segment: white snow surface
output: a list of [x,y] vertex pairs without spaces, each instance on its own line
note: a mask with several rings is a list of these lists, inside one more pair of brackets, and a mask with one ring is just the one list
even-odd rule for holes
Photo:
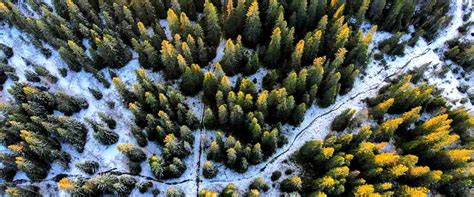
[[[444,79],[434,76],[437,71],[444,63],[439,54],[435,49],[444,47],[445,42],[458,36],[457,28],[463,24],[462,17],[462,0],[454,0],[451,12],[453,19],[449,25],[439,33],[437,38],[429,44],[422,39],[413,47],[406,47],[405,56],[393,58],[385,57],[388,67],[384,68],[379,61],[371,61],[366,70],[366,75],[356,80],[354,87],[348,94],[338,97],[335,104],[327,108],[321,108],[314,105],[305,113],[305,119],[299,127],[284,126],[283,132],[288,138],[288,143],[278,150],[272,157],[258,165],[250,166],[246,173],[238,173],[226,168],[220,163],[215,163],[219,170],[218,176],[212,179],[196,178],[200,176],[198,163],[203,164],[206,158],[204,152],[199,159],[199,151],[206,143],[205,139],[214,135],[213,131],[202,130],[194,132],[195,140],[193,147],[193,154],[184,160],[187,166],[187,170],[180,178],[168,180],[161,182],[154,181],[154,188],[160,189],[162,196],[168,187],[176,187],[182,189],[187,196],[197,196],[196,192],[202,189],[220,191],[229,183],[234,182],[244,194],[252,180],[258,177],[264,177],[270,184],[270,176],[275,170],[298,169],[295,165],[286,160],[308,140],[317,139],[323,139],[328,133],[331,120],[347,108],[353,108],[359,110],[365,107],[363,99],[375,96],[379,88],[386,84],[384,80],[421,66],[430,63],[429,69],[424,73],[430,84],[436,84],[443,89],[442,95],[448,98],[455,106],[464,106],[473,113],[473,105],[469,102],[462,104],[458,100],[467,96],[456,89],[459,84],[469,84],[472,92],[474,81],[471,71],[470,78],[458,79],[459,75],[449,71]],[[90,73],[69,71],[67,77],[61,77],[58,68],[68,67],[61,59],[57,51],[48,46],[53,52],[52,58],[47,59],[30,42],[28,36],[15,28],[0,25],[0,43],[4,44],[13,48],[14,56],[9,59],[9,65],[15,67],[20,82],[26,82],[24,75],[26,70],[33,70],[26,65],[25,59],[46,68],[60,80],[55,84],[47,84],[52,92],[62,91],[71,95],[86,98],[90,107],[72,116],[82,121],[86,118],[99,120],[97,113],[104,112],[113,116],[117,121],[117,127],[114,131],[118,133],[120,137],[118,143],[128,143],[137,144],[130,131],[130,126],[133,121],[133,115],[122,103],[118,94],[113,85],[106,90]],[[125,164],[127,160],[116,148],[116,144],[108,146],[101,145],[92,136],[93,130],[88,126],[89,130],[84,153],[79,153],[70,146],[62,144],[63,150],[71,154],[72,158],[68,169],[64,169],[57,164],[53,164],[47,179],[61,173],[88,177],[73,165],[75,163],[91,159],[101,162],[99,172],[116,168],[116,171],[124,172],[128,170]],[[136,52],[133,59],[122,68],[114,70],[127,85],[137,82],[134,72],[139,66]],[[197,96],[186,99],[196,116],[201,119],[204,106],[201,100],[202,93]],[[56,183],[52,181],[45,181],[41,186],[42,193],[54,196],[69,196],[64,192],[58,192],[54,190]],[[8,102],[12,96],[6,90],[14,84],[9,78],[0,94],[0,102]],[[148,156],[160,153],[161,148],[154,143],[150,143],[143,149]],[[263,68],[248,78],[252,79],[258,79],[257,87],[261,88],[261,80],[268,70]],[[217,49],[217,54],[210,64],[214,64],[222,58],[225,42],[223,39]],[[96,100],[88,90],[89,87],[101,90],[104,96],[100,101]],[[147,177],[153,177],[147,162],[143,162],[141,175]],[[390,37],[390,33],[378,32],[374,38],[375,43]],[[160,73],[146,72],[157,83],[165,82]],[[171,34],[166,20],[160,20],[160,24],[164,27],[167,37],[171,40]],[[263,196],[277,196],[279,192],[278,186],[263,194]],[[153,196],[150,192],[142,194],[135,189],[130,196]],[[15,176],[15,180],[28,180],[24,173],[20,172]],[[111,109],[107,106],[107,102],[115,102],[115,108]],[[108,71],[104,70],[104,76],[109,77]],[[5,147],[0,146],[0,151],[7,151]],[[234,82],[239,75],[230,78]],[[213,68],[207,65],[204,70]],[[284,172],[280,180],[285,178]],[[471,14],[470,21],[474,20]],[[472,7],[472,2],[467,6]]]

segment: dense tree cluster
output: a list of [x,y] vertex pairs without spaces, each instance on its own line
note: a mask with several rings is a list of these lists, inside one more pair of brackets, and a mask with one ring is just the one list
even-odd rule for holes
[[[152,141],[163,146],[162,156],[154,155],[147,159],[154,175],[158,178],[170,178],[179,177],[184,171],[186,167],[182,161],[182,159],[191,153],[194,137],[191,132],[198,127],[199,122],[188,106],[184,101],[184,96],[169,85],[164,85],[153,82],[147,75],[145,69],[137,69],[136,74],[139,82],[133,85],[133,91],[126,86],[120,78],[116,77],[112,80],[126,106],[131,110],[135,118],[135,123],[132,127],[132,132],[140,146],[146,146],[148,141]],[[123,145],[119,148],[130,160],[129,167],[132,166],[140,167],[140,163],[146,159],[145,154],[137,147],[133,147],[131,145]]]
[[85,178],[81,177],[73,178],[68,177],[61,179],[58,183],[58,188],[68,192],[72,195],[77,196],[89,196],[109,194],[117,195],[118,196],[129,195],[135,187],[138,181],[132,176],[126,175],[102,174],[91,178]]
[[[84,124],[69,116],[70,115],[88,107],[88,103],[84,99],[76,97],[70,96],[62,92],[51,93],[44,87],[38,87],[30,85],[26,83],[16,83],[7,90],[12,96],[14,100],[8,103],[1,103],[0,108],[1,112],[6,114],[0,121],[0,142],[11,151],[0,154],[3,165],[1,171],[1,175],[4,180],[11,181],[18,170],[25,172],[30,179],[41,179],[45,178],[52,164],[56,162],[67,168],[70,159],[70,155],[62,150],[61,143],[71,144],[79,153],[83,151],[86,141],[87,129]],[[65,115],[56,115],[52,113],[55,111],[61,111]]]
[[234,183],[230,183],[223,189],[219,192],[206,189],[202,189],[199,193],[198,197],[217,196],[224,196],[228,197],[233,196],[243,196],[256,197],[261,196],[261,194],[266,192],[270,189],[270,185],[268,185],[265,181],[263,177],[257,177],[252,181],[248,187],[248,188],[244,195],[242,195],[237,187]]
[[445,52],[445,56],[453,61],[462,67],[467,71],[471,71],[474,67],[474,45],[472,41],[462,40],[458,39],[454,39],[447,42],[448,46],[448,50]]
[[[384,30],[393,32],[406,31],[410,25],[414,25],[421,34],[429,40],[433,39],[437,31],[451,20],[451,17],[447,15],[449,8],[450,0],[422,1],[400,0],[372,0],[370,1],[354,1],[348,2],[348,5],[353,4],[361,4],[361,8],[367,10],[368,19],[376,23]],[[358,8],[355,6],[347,6],[350,8]],[[354,10],[354,12],[359,12],[362,10]]]
[[367,120],[362,126],[351,131],[329,136],[323,141],[317,140],[307,142],[296,155],[296,159],[304,170],[303,177],[291,177],[281,182],[280,188],[285,192],[300,192],[317,196],[376,195],[414,196],[425,195],[429,192],[437,192],[444,195],[453,196],[465,196],[473,184],[472,182],[474,175],[471,170],[473,160],[472,137],[467,133],[474,128],[474,117],[462,108],[454,109],[447,105],[441,97],[434,95],[432,87],[422,83],[414,86],[409,75],[382,89],[377,97],[369,100],[371,120]]
[[[286,140],[280,130],[280,126],[287,123],[297,127],[303,120],[306,110],[315,104],[326,108],[335,102],[337,95],[349,92],[359,74],[366,66],[369,58],[368,49],[378,26],[367,29],[360,27],[366,17],[386,30],[394,32],[405,31],[411,24],[422,30],[420,34],[430,38],[450,18],[445,16],[449,5],[447,0],[421,2],[405,0],[363,0],[353,1],[333,0],[257,1],[251,0],[201,1],[178,0],[174,1],[150,0],[84,0],[52,1],[53,8],[38,1],[26,1],[36,17],[24,14],[11,0],[0,1],[0,16],[32,36],[35,43],[45,42],[55,48],[70,70],[77,72],[83,70],[90,73],[108,89],[111,83],[102,72],[107,68],[114,84],[124,103],[134,115],[134,123],[130,129],[140,147],[145,147],[150,140],[163,146],[162,154],[146,158],[156,178],[177,178],[187,169],[181,160],[191,153],[193,139],[192,131],[199,127],[199,122],[184,101],[186,96],[202,95],[205,105],[203,125],[206,129],[223,131],[218,133],[209,146],[207,155],[209,160],[223,162],[227,166],[240,172],[245,172],[250,164],[257,164],[274,153]],[[19,97],[22,109],[40,123],[47,117],[47,127],[54,127],[54,137],[81,150],[84,126],[66,117],[43,116],[57,110],[68,116],[87,106],[84,101],[61,93],[51,95],[31,96],[29,101]],[[105,115],[101,115],[101,122],[87,120],[94,132],[93,137],[104,145],[117,144],[119,136],[113,131],[116,123]],[[139,82],[130,87],[114,74],[112,70],[124,67],[136,55],[141,68],[135,71]],[[131,173],[137,174],[141,172],[140,163],[146,159],[140,148],[127,144],[117,147],[129,159],[128,166]],[[41,67],[35,67],[33,71],[25,72],[29,81],[36,82],[44,78],[53,84],[58,79]],[[263,87],[258,87],[257,82],[247,77],[257,72],[261,67],[268,71],[262,81]],[[15,79],[11,66],[0,64],[0,82],[8,76]],[[147,75],[149,71],[163,74],[167,84],[157,84]],[[224,46],[222,58],[214,58],[221,42]],[[89,89],[96,99],[104,97],[99,90]],[[210,178],[215,173],[210,162],[206,164]],[[389,47],[382,52],[393,53],[401,50]],[[8,141],[7,145],[17,143],[21,138],[17,137]],[[69,127],[81,128],[74,132],[66,132]],[[175,90],[171,84],[176,84],[180,91]],[[42,106],[36,100],[45,100]],[[399,41],[396,36],[390,43]]]

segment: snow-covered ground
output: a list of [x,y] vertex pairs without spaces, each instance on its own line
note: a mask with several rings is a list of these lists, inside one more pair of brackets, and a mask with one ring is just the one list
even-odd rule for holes
[[[388,65],[387,69],[378,61],[372,61],[367,68],[365,76],[355,81],[354,88],[348,94],[338,97],[335,104],[327,108],[321,108],[314,105],[306,112],[305,119],[298,128],[285,126],[283,132],[288,138],[288,143],[278,150],[272,157],[258,165],[250,166],[247,173],[238,173],[226,168],[222,164],[217,164],[219,171],[218,176],[212,179],[205,179],[201,177],[200,166],[205,162],[205,155],[203,149],[206,137],[212,136],[214,132],[203,130],[194,132],[195,138],[193,149],[193,154],[185,159],[187,170],[180,178],[163,181],[155,181],[154,186],[163,192],[169,187],[181,188],[189,196],[196,196],[196,192],[204,188],[219,191],[229,183],[234,182],[243,192],[248,186],[252,180],[260,176],[269,181],[272,172],[296,167],[285,161],[307,141],[313,139],[322,139],[329,133],[329,126],[333,118],[347,108],[363,109],[365,105],[363,99],[376,95],[379,88],[386,84],[387,79],[430,63],[429,69],[424,73],[430,84],[436,84],[444,90],[442,94],[453,101],[458,100],[466,96],[457,90],[458,83],[469,84],[473,89],[474,80],[472,74],[469,80],[458,80],[458,74],[448,71],[444,80],[436,76],[434,66],[444,64],[436,48],[443,48],[445,42],[458,36],[457,28],[463,24],[462,17],[462,0],[453,0],[453,5],[450,13],[454,16],[450,24],[438,34],[438,38],[429,44],[422,39],[413,47],[407,47],[405,51],[406,56],[394,58],[385,57]],[[136,143],[130,132],[130,126],[133,120],[133,116],[120,101],[118,93],[113,86],[107,89],[102,86],[91,74],[84,72],[69,72],[66,78],[60,77],[58,69],[66,66],[55,49],[49,48],[54,52],[50,59],[45,57],[29,42],[29,38],[24,34],[16,29],[1,25],[0,30],[0,43],[13,47],[14,55],[8,63],[16,68],[16,73],[20,78],[20,82],[26,81],[24,74],[26,70],[33,70],[26,63],[25,59],[46,68],[54,75],[59,77],[59,81],[49,86],[53,92],[62,91],[72,95],[85,98],[90,107],[73,116],[83,121],[86,118],[98,119],[97,112],[105,112],[112,115],[117,121],[117,126],[115,130],[120,136],[118,143]],[[68,170],[54,164],[47,179],[51,178],[60,173],[86,176],[72,164],[88,159],[100,161],[100,171],[114,170],[120,172],[127,172],[125,164],[126,158],[118,152],[115,145],[105,146],[98,143],[92,136],[93,130],[89,128],[88,140],[83,153],[79,153],[70,146],[64,145],[63,150],[71,154],[72,158]],[[137,81],[134,72],[139,66],[136,53],[133,59],[123,68],[114,70],[126,84],[131,85]],[[197,117],[201,118],[204,107],[199,96],[185,99],[193,110]],[[10,94],[6,91],[13,83],[9,78],[0,94],[0,103],[10,100]],[[147,147],[143,148],[147,155],[159,154],[162,149],[155,144],[150,142]],[[105,97],[101,100],[96,100],[88,90],[88,88],[100,89]],[[223,40],[217,49],[216,56],[210,64],[218,62],[222,56],[225,43]],[[261,69],[249,79],[259,79],[257,85],[261,88],[261,81],[267,70]],[[141,177],[153,177],[147,162],[143,162]],[[389,37],[390,33],[380,32],[374,37],[375,43]],[[55,196],[66,196],[65,193],[54,194],[52,190],[42,185],[42,192]],[[161,74],[146,72],[156,82],[162,82]],[[462,104],[458,102],[452,102],[458,106],[464,106],[473,112],[473,105],[469,102]],[[263,196],[275,196],[279,192],[276,186]],[[167,37],[171,37],[166,20],[160,20],[160,24],[165,27]],[[18,173],[15,180],[26,179],[25,173]],[[141,194],[135,189],[132,196],[152,195],[151,193]],[[106,102],[115,102],[115,108],[109,108]],[[45,181],[44,184],[56,185],[53,181]],[[109,77],[110,73],[104,70],[104,76]],[[212,66],[206,66],[204,70],[212,69]],[[6,151],[5,147],[0,147],[0,151]],[[237,75],[230,80],[235,82]],[[473,6],[470,1],[468,7]]]

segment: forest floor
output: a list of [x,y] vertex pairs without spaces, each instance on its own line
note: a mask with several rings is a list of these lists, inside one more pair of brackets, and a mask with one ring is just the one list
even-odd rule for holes
[[[279,170],[283,172],[287,169],[299,169],[287,160],[294,153],[308,140],[317,139],[323,139],[330,131],[330,125],[333,118],[347,108],[362,110],[365,106],[365,99],[376,95],[378,90],[390,80],[406,72],[425,66],[424,77],[431,84],[435,84],[441,87],[443,95],[455,106],[464,106],[473,114],[474,108],[471,102],[461,104],[459,100],[466,97],[466,93],[461,93],[457,87],[462,84],[471,84],[468,92],[473,92],[474,77],[472,72],[463,78],[449,70],[442,78],[438,75],[440,68],[447,63],[443,58],[442,53],[446,41],[458,37],[458,29],[463,23],[462,18],[465,13],[462,0],[453,0],[450,13],[453,17],[451,23],[445,28],[439,32],[437,38],[428,43],[421,38],[414,47],[406,47],[403,57],[384,57],[385,62],[372,60],[363,73],[356,81],[352,90],[348,93],[337,98],[336,103],[326,109],[314,105],[305,113],[305,119],[299,127],[291,127],[285,124],[283,132],[288,138],[288,143],[278,150],[274,155],[258,165],[250,166],[248,171],[244,173],[238,173],[226,168],[221,164],[217,164],[219,171],[218,176],[212,179],[204,179],[201,174],[201,167],[205,160],[206,156],[204,147],[208,144],[207,137],[212,136],[215,132],[202,129],[194,132],[195,138],[193,149],[193,154],[186,159],[187,170],[180,178],[163,181],[155,180],[146,161],[142,163],[142,173],[137,178],[155,181],[155,186],[164,192],[168,186],[180,187],[189,196],[194,196],[202,189],[220,190],[233,181],[243,192],[256,177],[263,177],[269,181],[272,172]],[[60,77],[58,69],[67,67],[60,57],[57,51],[49,47],[53,51],[52,58],[47,58],[40,54],[39,50],[33,46],[26,35],[15,28],[0,24],[0,43],[13,48],[14,56],[9,60],[9,64],[15,67],[20,82],[26,82],[24,75],[26,70],[33,70],[28,62],[45,67],[54,75],[59,77],[58,83],[48,85],[51,91],[63,91],[69,94],[85,98],[89,103],[89,108],[74,115],[78,119],[90,118],[98,119],[97,112],[105,112],[113,115],[118,123],[116,131],[120,136],[119,143],[136,143],[130,132],[130,126],[133,120],[133,116],[120,101],[119,95],[114,87],[106,89],[90,74],[85,72],[69,72],[67,77]],[[64,193],[55,193],[55,183],[52,179],[59,174],[88,177],[72,164],[89,158],[100,161],[101,171],[127,172],[125,157],[118,152],[115,145],[107,146],[100,145],[96,140],[88,140],[84,153],[78,153],[70,146],[64,144],[63,149],[72,155],[70,169],[64,169],[58,165],[54,164],[47,178],[41,181],[37,181],[41,186],[43,194],[47,194],[63,196]],[[123,68],[113,70],[125,83],[130,85],[137,81],[134,72],[139,66],[136,53],[133,59]],[[186,100],[198,117],[202,119],[204,108],[199,95]],[[0,94],[0,102],[8,102],[12,96],[6,91],[13,83],[9,78]],[[143,149],[148,156],[160,153],[160,148],[152,142]],[[104,95],[104,99],[98,101],[89,93],[88,88],[100,89]],[[375,43],[390,37],[389,33],[380,32],[373,38]],[[149,76],[156,82],[164,82],[161,74],[148,72]],[[216,62],[222,57],[224,42],[220,43],[216,58],[211,62]],[[26,175],[19,172],[15,177],[16,182],[28,182]],[[279,191],[277,185],[263,196],[275,196]],[[266,72],[265,68],[250,77],[261,79]],[[111,109],[107,106],[107,102],[115,102],[115,108]],[[373,44],[370,48],[374,55],[377,51]],[[131,196],[142,195],[135,189]],[[6,147],[0,146],[0,151],[7,151]],[[106,78],[110,77],[109,71],[105,71]],[[88,139],[92,139],[92,132],[88,133]],[[468,9],[472,7],[472,2],[468,2]],[[161,21],[162,25],[167,26],[166,21]],[[472,13],[469,21],[474,20]],[[235,82],[236,76],[230,79]]]

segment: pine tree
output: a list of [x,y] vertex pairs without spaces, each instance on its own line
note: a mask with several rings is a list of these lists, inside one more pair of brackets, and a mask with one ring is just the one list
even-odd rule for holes
[[205,112],[204,113],[204,126],[207,128],[211,129],[216,128],[217,124],[217,122],[216,117],[215,117],[213,112],[210,108],[206,108]]
[[174,36],[174,34],[179,34],[180,32],[180,25],[181,25],[178,17],[175,12],[171,9],[168,9],[167,14],[167,20],[170,30]]
[[285,80],[283,85],[286,90],[288,94],[293,95],[296,93],[296,87],[298,78],[296,72],[292,71]]
[[394,131],[403,123],[403,119],[401,118],[393,118],[395,119],[391,119],[387,120],[381,124],[380,124],[378,129],[374,134],[374,138],[377,140],[385,140],[390,139],[393,135]]
[[303,58],[303,64],[310,64],[316,57],[319,51],[320,43],[321,45],[322,31],[320,30],[315,30],[317,31],[307,33],[304,39],[304,50],[302,60]]
[[343,94],[345,94],[349,92],[352,88],[355,81],[355,78],[359,75],[360,71],[357,69],[356,69],[354,64],[351,64],[340,69],[341,77],[340,83],[341,85],[340,93]]
[[304,52],[305,44],[304,40],[300,40],[295,47],[295,49],[292,54],[291,57],[290,69],[296,70],[300,70],[302,61],[303,54]]
[[345,110],[342,113],[335,117],[332,123],[331,124],[331,130],[340,131],[342,131],[347,128],[351,121],[356,111],[357,110],[353,109],[350,108]]
[[163,177],[164,167],[164,163],[163,159],[160,156],[154,155],[148,159],[149,164],[151,169],[151,171],[155,177],[159,178]]
[[388,111],[390,107],[391,107],[395,100],[394,98],[390,98],[386,100],[373,107],[370,112],[370,113],[374,119],[378,119],[379,120],[383,119],[383,117]]
[[220,65],[222,65],[222,68],[226,74],[231,76],[234,75],[240,71],[238,63],[239,65],[237,54],[237,47],[231,39],[228,39],[225,45],[224,52],[224,54],[220,62]]
[[244,70],[244,74],[246,75],[250,75],[256,73],[261,66],[260,58],[259,57],[259,52],[257,48],[257,51],[252,53],[250,59],[245,66]]
[[203,26],[205,30],[206,40],[208,41],[209,45],[215,47],[219,45],[221,34],[221,28],[219,24],[219,20],[218,15],[216,8],[210,1],[206,1],[204,5],[204,18],[203,22],[205,23],[201,26]]
[[299,191],[302,189],[302,181],[300,177],[296,176],[292,176],[292,177],[286,179],[281,182],[280,187],[281,190],[284,191],[288,192]]
[[265,61],[267,67],[272,68],[278,68],[278,63],[280,62],[281,50],[280,52],[281,44],[281,33],[280,28],[276,27],[273,31],[272,33],[271,40],[268,46],[264,60],[264,63]]
[[295,108],[292,114],[292,119],[291,123],[294,125],[300,125],[300,124],[304,119],[305,112],[306,110],[306,105],[305,103],[301,103]]
[[209,161],[206,161],[203,166],[203,172],[202,172],[204,177],[209,179],[215,177],[217,175],[218,171],[218,169],[214,166],[213,162]]
[[215,76],[212,72],[206,72],[204,75],[203,83],[203,87],[204,97],[209,101],[213,101],[215,100],[215,96],[217,92],[218,81],[217,80]]
[[90,160],[86,160],[86,161],[80,163],[76,163],[75,166],[85,172],[90,175],[94,174],[99,168],[99,163],[95,161]]
[[307,0],[295,0],[290,3],[289,6],[291,14],[289,22],[290,22],[290,26],[294,26],[299,31],[304,29],[306,25],[307,15]]
[[369,15],[372,20],[376,21],[380,20],[380,17],[382,17],[383,11],[387,2],[385,1],[387,0],[372,0],[370,8]]
[[240,194],[239,194],[237,186],[233,183],[230,183],[222,190],[221,195],[224,197],[240,196]]
[[96,56],[93,56],[96,62],[105,64],[113,68],[121,68],[133,58],[131,53],[121,39],[108,34],[104,34],[101,38],[96,37],[94,41],[97,47],[95,51]]
[[146,156],[144,152],[140,149],[136,147],[135,147],[131,144],[120,144],[118,145],[117,146],[118,150],[128,157],[129,160],[133,162],[141,162],[145,160],[146,158]]
[[248,9],[246,16],[245,26],[244,31],[244,41],[249,44],[253,46],[257,44],[258,40],[259,40],[262,29],[262,25],[260,19],[259,13],[258,2],[254,1],[250,6]]
[[250,162],[253,164],[257,164],[261,162],[263,158],[263,153],[261,149],[261,145],[258,143],[256,143],[252,148],[251,157]]
[[[462,141],[465,143],[470,141],[469,132],[469,128],[473,128],[474,126],[474,116],[469,114],[465,108],[459,108],[452,111],[448,112],[449,118],[453,120],[452,125],[453,132],[459,135],[460,135]],[[419,114],[419,109],[418,112]]]
[[219,144],[215,139],[214,141],[212,141],[207,155],[207,159],[214,161],[220,161],[221,157],[222,159],[221,148]]
[[132,44],[134,48],[139,54],[139,59],[140,65],[144,67],[145,68],[151,68],[155,70],[157,70],[161,69],[159,55],[157,50],[151,44],[148,40],[143,41],[143,43],[139,43],[135,38],[132,38]]
[[237,153],[235,149],[233,148],[229,148],[228,150],[227,148],[226,155],[226,164],[228,164],[228,166],[234,166],[236,164],[237,160]]
[[40,188],[36,186],[30,185],[25,185],[27,186],[6,187],[5,192],[9,196],[16,197],[23,196],[28,197],[37,196],[40,192]]
[[361,4],[359,8],[355,14],[356,20],[356,26],[360,26],[360,25],[364,20],[365,16],[371,2],[371,0],[362,0]]
[[329,74],[328,77],[325,82],[324,86],[326,89],[326,90],[321,97],[319,104],[323,107],[326,107],[335,102],[335,100],[340,88],[340,84],[338,84],[339,80],[340,80],[341,76],[339,72],[338,72],[334,74]]
[[280,5],[278,1],[276,0],[270,0],[268,3],[268,7],[266,11],[265,26],[267,30],[271,30],[274,26],[279,14]]
[[189,95],[194,95],[198,93],[202,88],[203,84],[203,80],[204,76],[200,68],[197,64],[192,64],[191,67],[187,67],[184,72],[181,78],[180,88],[183,93]]
[[162,55],[161,54],[161,59],[162,63],[164,66],[165,73],[167,77],[167,78],[172,79],[176,78],[179,76],[180,72],[177,59],[178,55],[176,50],[172,44],[165,40],[162,43],[162,47],[160,51]]
[[85,54],[83,49],[77,45],[74,41],[70,40],[69,39],[66,46],[63,46],[58,50],[60,55],[65,61],[71,70],[78,72],[82,69],[84,63],[85,64],[89,62],[89,61]]
[[276,27],[280,28],[281,32],[281,53],[279,54],[285,55],[286,53],[287,57],[290,53],[291,54],[294,43],[294,27],[288,28],[287,22],[285,21],[284,16],[284,11],[282,7],[279,11],[280,11],[278,18],[275,25]]
[[234,105],[230,111],[229,114],[229,123],[234,126],[238,126],[243,123],[244,113],[242,107],[239,105]]
[[253,142],[257,142],[260,138],[262,134],[262,130],[260,124],[259,124],[257,119],[256,118],[252,118],[250,121],[250,123],[248,125],[248,129],[250,133],[250,138]]
[[261,143],[262,141],[262,148],[266,155],[268,155],[273,152],[276,151],[277,145],[278,130],[274,129],[271,132],[267,131],[264,132],[262,136]]
[[229,78],[226,76],[224,76],[220,81],[219,85],[218,86],[218,91],[220,91],[225,95],[226,95],[231,91],[231,87]]
[[33,180],[42,179],[46,178],[47,175],[50,167],[49,164],[45,163],[38,163],[38,161],[31,160],[21,156],[15,158],[15,162],[17,166],[18,169],[26,173],[26,174],[28,178]]
[[86,120],[92,127],[94,131],[94,138],[100,142],[102,144],[106,145],[110,145],[115,143],[118,142],[119,137],[118,134],[106,128],[95,121],[90,119],[86,119]]
[[241,29],[243,29],[246,21],[244,20],[247,6],[245,0],[237,0],[237,5],[234,9],[233,1],[229,0],[228,2],[227,0],[226,10],[224,18],[224,26],[225,32],[228,38],[229,37],[234,38],[242,32]]
[[155,9],[150,0],[131,0],[131,2],[130,4],[132,9],[137,17],[138,17],[140,21],[144,22],[145,25],[150,25],[156,17],[155,12],[156,14]]
[[169,197],[185,197],[185,195],[183,191],[181,189],[173,187],[169,187],[166,191],[166,196]]
[[218,116],[219,124],[224,125],[226,125],[227,124],[229,120],[227,106],[226,104],[222,104],[224,105],[220,105],[218,109]]
[[180,7],[182,11],[183,12],[188,14],[191,19],[192,20],[196,21],[197,19],[197,13],[195,3],[194,1],[186,0],[179,0]]

